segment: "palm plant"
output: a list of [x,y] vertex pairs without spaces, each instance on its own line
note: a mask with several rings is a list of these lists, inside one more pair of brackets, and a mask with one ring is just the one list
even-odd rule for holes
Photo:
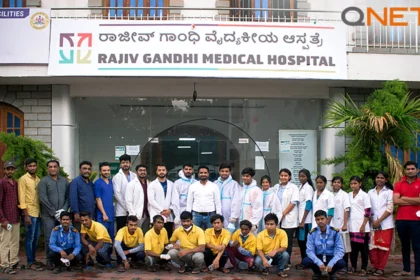
[[416,134],[419,130],[420,99],[409,93],[407,85],[399,81],[389,81],[384,83],[383,88],[376,91],[370,95],[365,105],[358,107],[348,95],[344,96],[344,103],[336,100],[332,100],[325,116],[326,123],[324,128],[336,128],[346,122],[346,127],[340,132],[341,136],[353,138],[344,156],[331,159],[324,159],[323,164],[334,164],[345,163],[346,167],[341,175],[348,180],[350,176],[356,175],[361,176],[368,185],[373,186],[372,174],[382,170],[389,172],[394,182],[400,180],[402,175],[402,167],[400,162],[391,152],[391,146],[403,151],[416,150]]

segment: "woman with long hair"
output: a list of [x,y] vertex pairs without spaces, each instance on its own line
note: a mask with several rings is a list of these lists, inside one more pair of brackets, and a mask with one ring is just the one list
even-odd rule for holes
[[[298,206],[299,226],[297,236],[299,246],[302,260],[306,257],[306,250],[307,236],[312,226],[312,201],[314,190],[313,183],[310,174],[309,170],[305,169],[299,170],[299,179],[300,183],[299,190],[299,201]],[[299,270],[304,269],[303,263],[296,265],[296,269]]]
[[276,215],[280,221],[282,217],[282,211],[281,204],[276,193],[273,192],[271,186],[271,178],[267,175],[265,175],[261,177],[260,182],[263,193],[263,198],[262,202],[263,206],[263,216],[259,224],[258,228],[258,232],[264,231],[265,227],[264,219],[267,214],[272,213],[276,214]]
[[355,273],[357,269],[357,263],[359,252],[360,252],[362,261],[361,270],[359,274],[361,276],[367,276],[367,271],[369,248],[370,228],[369,221],[371,214],[371,205],[369,195],[361,189],[362,179],[358,176],[352,176],[350,179],[350,186],[352,190],[349,194],[350,206],[349,225],[351,244],[351,250],[350,259],[352,267],[347,273],[351,274]]
[[368,192],[372,208],[372,214],[371,218],[372,232],[369,255],[371,263],[374,266],[370,272],[375,276],[382,276],[390,254],[394,235],[394,228],[393,213],[394,209],[393,200],[393,187],[389,180],[389,178],[387,174],[383,172],[379,172],[375,179],[375,187]]

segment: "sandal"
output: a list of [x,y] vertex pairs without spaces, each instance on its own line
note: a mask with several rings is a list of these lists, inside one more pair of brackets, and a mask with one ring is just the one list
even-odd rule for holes
[[185,266],[181,266],[178,271],[178,273],[183,274],[184,274],[186,270]]
[[338,272],[339,275],[344,275],[348,273],[348,269],[346,268],[343,269]]
[[46,264],[43,263],[39,261],[37,261],[33,262],[37,265],[42,267],[42,268],[46,267]]
[[130,266],[132,269],[139,269],[140,267],[140,265],[138,263],[132,262],[131,261]]
[[34,263],[31,264],[26,267],[26,268],[30,270],[37,271],[44,271],[44,270],[41,266]]
[[382,270],[378,270],[380,269],[377,270],[371,275],[376,276],[383,276],[384,275],[384,271]]
[[400,276],[411,276],[411,272],[402,271],[400,272],[395,272],[394,271],[393,276],[397,277]]
[[16,271],[8,267],[4,267],[2,270],[3,273],[11,275],[16,274]]
[[369,270],[368,269],[367,274],[373,274],[378,270],[375,268],[373,268]]
[[355,268],[351,268],[346,272],[350,275],[351,275],[355,273],[356,273],[356,269]]
[[201,272],[209,272],[209,271],[208,267],[205,267],[201,269]]
[[278,272],[280,273],[276,274],[282,278],[288,278],[288,274],[282,271],[283,272]]
[[125,272],[126,271],[124,266],[121,264],[117,266],[119,267],[118,268],[117,271],[121,273]]
[[151,266],[147,268],[147,271],[152,272],[156,272],[156,268],[153,266]]
[[366,276],[367,274],[366,270],[364,269],[362,269],[358,275],[361,276]]
[[225,268],[221,268],[220,271],[223,273],[229,273],[230,272],[229,269]]

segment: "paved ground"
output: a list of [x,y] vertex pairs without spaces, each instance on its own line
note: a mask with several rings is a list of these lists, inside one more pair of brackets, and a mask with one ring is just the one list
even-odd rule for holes
[[[25,270],[19,270],[16,275],[10,275],[0,274],[0,279],[75,279],[79,280],[88,279],[114,279],[141,280],[145,279],[150,280],[214,280],[218,279],[235,280],[250,279],[248,280],[265,279],[281,279],[274,273],[266,277],[256,273],[252,274],[245,273],[231,274],[224,274],[220,272],[204,273],[197,275],[193,275],[189,273],[182,275],[178,274],[176,269],[170,272],[160,271],[153,273],[148,272],[143,269],[137,270],[130,270],[123,273],[118,273],[115,269],[108,271],[98,268],[90,271],[80,271],[62,272],[61,274],[55,275],[50,271],[37,272]],[[392,272],[400,270],[402,267],[401,255],[391,255],[384,277],[367,276],[369,277],[351,276],[337,277],[340,279],[349,279],[360,280],[386,279],[411,280],[416,278],[414,276],[408,277],[393,277]],[[289,273],[289,279],[311,279],[312,274],[310,270],[301,271],[297,271],[293,268]],[[292,256],[292,264],[294,265],[300,262],[300,256],[298,252],[298,248],[294,248]],[[22,263],[24,263],[25,257],[22,251],[21,256]],[[42,256],[42,251],[37,255]],[[41,257],[40,261],[45,261]]]

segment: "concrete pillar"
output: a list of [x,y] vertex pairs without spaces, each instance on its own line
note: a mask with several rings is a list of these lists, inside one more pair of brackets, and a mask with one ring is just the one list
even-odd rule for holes
[[76,128],[75,117],[75,110],[73,101],[70,95],[70,89],[69,85],[52,85],[52,148],[57,156],[60,160],[60,164],[69,175],[70,179],[76,176],[75,166],[76,168],[76,136],[75,132]]
[[[320,160],[331,158],[339,156],[344,155],[345,151],[345,137],[335,135],[344,128],[345,124],[344,123],[337,128],[322,128],[320,138]],[[345,88],[329,88],[330,99],[323,101],[323,108],[322,125],[326,124],[325,123],[324,116],[328,108],[329,103],[332,99],[339,100],[344,103],[344,101],[342,96],[345,95]],[[330,185],[334,173],[341,172],[344,168],[344,163],[336,166],[332,165],[320,165],[320,174],[324,175],[328,180]]]

